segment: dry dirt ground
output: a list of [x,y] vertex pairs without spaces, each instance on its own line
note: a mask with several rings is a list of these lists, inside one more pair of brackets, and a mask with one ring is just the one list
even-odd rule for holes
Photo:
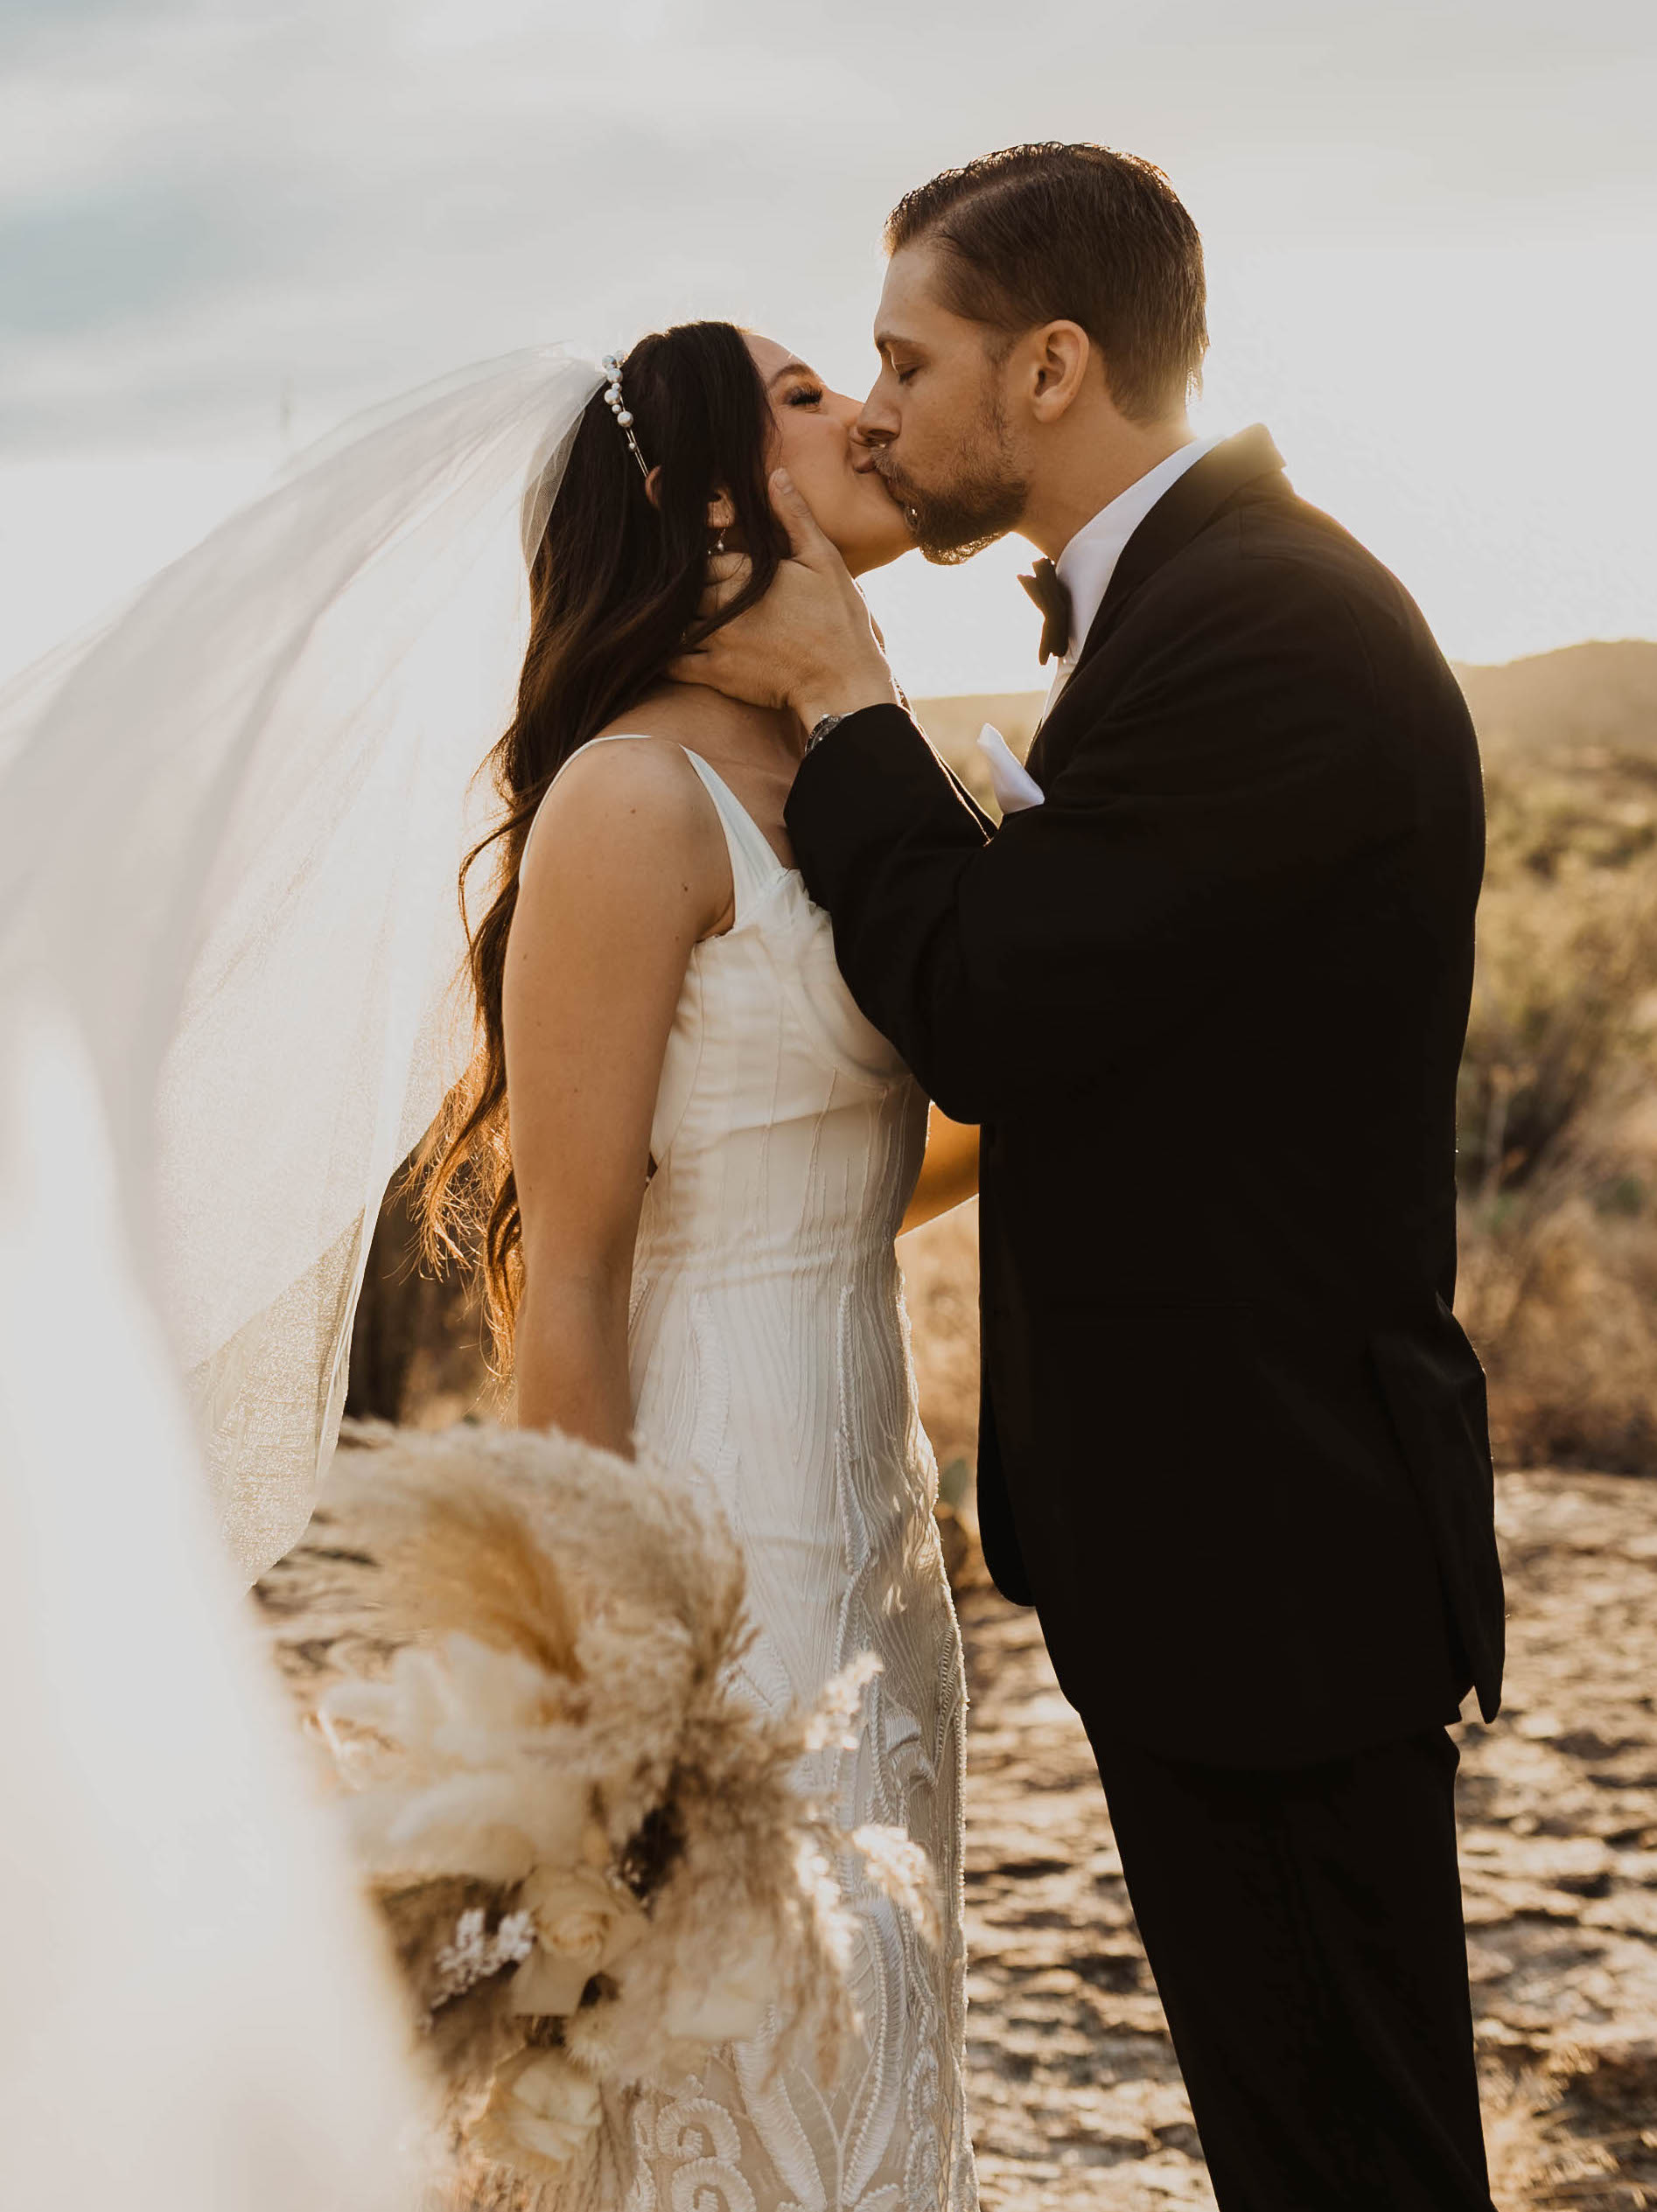
[[[1494,2195],[1502,2212],[1534,2206],[1609,2212],[1657,2203],[1657,1486],[1626,1478],[1545,1472],[1503,1476],[1499,1502],[1512,1611],[1508,1706],[1495,1726],[1465,1727],[1461,1794],[1465,1888]],[[1192,2123],[1129,1908],[1108,1825],[1080,1726],[1057,1691],[1031,1616],[1006,1606],[968,1567],[959,1595],[975,1702],[969,1742],[968,1895],[971,1950],[970,2058],[980,2169],[987,2212],[1157,2212],[1213,2204]]]

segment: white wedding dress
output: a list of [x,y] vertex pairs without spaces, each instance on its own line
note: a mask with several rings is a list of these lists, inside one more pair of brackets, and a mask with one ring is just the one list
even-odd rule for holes
[[764,2037],[722,2054],[676,2096],[652,2100],[639,2113],[630,2212],[973,2212],[977,2196],[963,2098],[962,1789],[965,1694],[961,1643],[933,1518],[936,1469],[918,1416],[894,1241],[925,1148],[926,1101],[900,1060],[857,1010],[835,966],[829,920],[710,765],[689,753],[727,834],[735,890],[734,926],[694,949],[665,1060],[651,1135],[654,1162],[635,1252],[629,1340],[637,1432],[667,1464],[685,1466],[716,1495],[744,1547],[758,1637],[747,1664],[748,1687],[767,1706],[810,1700],[853,1659],[873,1651],[882,1668],[865,1690],[854,1749],[820,1753],[811,1781],[848,1825],[894,1824],[926,1849],[940,1875],[943,1939],[935,1950],[849,1869],[843,1875],[859,1931],[855,1987],[864,2034],[832,2083],[796,2067],[773,2080]]

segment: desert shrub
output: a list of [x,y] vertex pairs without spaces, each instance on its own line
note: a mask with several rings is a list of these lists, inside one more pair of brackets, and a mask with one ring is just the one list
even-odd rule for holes
[[418,1227],[410,1210],[406,1176],[400,1171],[388,1191],[372,1240],[351,1342],[346,1412],[352,1417],[439,1428],[472,1411],[500,1412],[503,1404],[485,1357],[481,1308],[475,1286],[452,1266],[437,1274],[422,1265]]
[[1657,984],[1657,882],[1643,869],[1637,872],[1589,869],[1544,886],[1524,877],[1490,883],[1482,904],[1475,991],[1458,1090],[1458,1160],[1463,1187],[1489,1200],[1545,1179],[1550,1169],[1605,1141],[1607,1111],[1626,1102],[1649,1073],[1648,1002]]
[[1462,1267],[1459,1308],[1488,1368],[1497,1454],[1508,1463],[1554,1461],[1644,1472],[1657,1470],[1657,1216],[1652,1205],[1652,1138],[1640,1124],[1654,1070],[1653,1013],[1657,1001],[1657,866],[1643,778],[1608,782],[1602,756],[1577,778],[1490,783],[1490,872],[1480,911],[1479,969],[1459,1090]]
[[1511,758],[1486,776],[1489,879],[1499,885],[1524,876],[1546,882],[1581,876],[1585,869],[1625,868],[1657,851],[1657,759],[1641,754],[1597,748],[1571,754],[1550,766]]

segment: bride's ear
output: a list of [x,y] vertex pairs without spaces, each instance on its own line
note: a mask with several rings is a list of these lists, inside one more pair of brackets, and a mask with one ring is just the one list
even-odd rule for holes
[[660,509],[661,504],[661,465],[657,464],[648,469],[646,478],[646,487],[647,496],[651,504]]
[[733,527],[736,520],[734,504],[728,492],[722,491],[710,501],[707,512],[707,523],[710,531],[721,532]]

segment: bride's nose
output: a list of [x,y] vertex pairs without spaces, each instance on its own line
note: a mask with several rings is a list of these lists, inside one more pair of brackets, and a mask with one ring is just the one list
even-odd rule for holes
[[854,464],[884,442],[878,436],[867,436],[863,418],[866,411],[860,401],[846,395],[833,393],[829,397],[830,412],[847,431],[849,456]]

